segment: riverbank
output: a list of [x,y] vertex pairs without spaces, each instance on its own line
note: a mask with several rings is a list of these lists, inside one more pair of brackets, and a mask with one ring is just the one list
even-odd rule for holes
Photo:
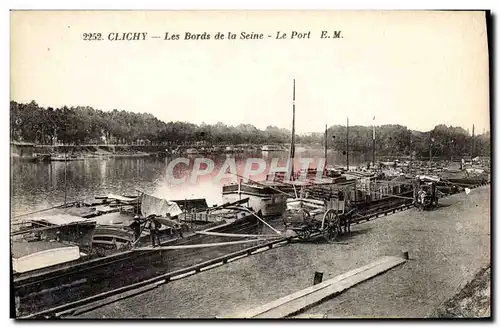
[[442,199],[442,206],[434,211],[421,212],[414,209],[353,226],[351,236],[341,240],[347,244],[327,244],[320,242],[298,243],[263,252],[205,272],[158,287],[143,294],[105,306],[81,315],[87,318],[204,318],[224,317],[256,307],[310,286],[316,271],[323,272],[326,280],[374,261],[383,256],[400,254],[401,250],[409,251],[410,261],[399,267],[350,289],[338,296],[308,310],[304,315],[322,314],[330,318],[425,318],[454,295],[483,268],[490,264],[490,186],[473,189],[470,194],[461,193]]
[[118,157],[139,157],[156,156],[166,154],[165,147],[163,146],[139,146],[117,145],[109,145],[59,146],[46,146],[38,145],[30,146],[15,145],[11,147],[11,156],[21,158],[23,159],[44,158],[44,156],[49,155],[53,158],[64,158],[65,156],[73,158],[100,158],[102,159]]

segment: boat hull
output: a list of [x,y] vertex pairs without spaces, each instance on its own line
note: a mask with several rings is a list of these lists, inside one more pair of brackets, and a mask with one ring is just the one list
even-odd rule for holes
[[[169,250],[162,250],[148,249],[124,252],[110,256],[61,266],[54,270],[39,272],[32,272],[14,275],[14,282],[15,296],[19,298],[19,316],[28,315],[47,309],[138,282],[166,273],[192,266],[217,257],[232,253],[256,244],[241,244],[204,248],[193,248]],[[207,230],[212,232],[252,234],[259,233],[263,228],[259,221],[251,214],[243,218],[228,224],[223,224]],[[182,239],[176,239],[163,244],[163,246],[202,244],[234,241],[234,239],[225,236],[199,235],[195,234]]]

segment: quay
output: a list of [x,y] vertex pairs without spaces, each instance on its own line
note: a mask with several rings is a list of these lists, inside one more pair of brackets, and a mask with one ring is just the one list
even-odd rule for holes
[[470,193],[460,193],[441,199],[439,209],[429,211],[407,210],[353,226],[351,236],[342,237],[346,243],[329,244],[319,240],[288,245],[267,251],[188,277],[162,285],[138,295],[80,314],[76,318],[199,318],[230,317],[235,313],[246,311],[311,286],[315,271],[323,272],[326,280],[374,261],[383,256],[400,254],[403,249],[409,252],[409,261],[386,273],[358,285],[331,299],[309,309],[303,315],[323,315],[332,318],[370,317],[412,318],[429,316],[440,305],[459,291],[482,268],[488,267],[491,263],[490,214],[490,185],[473,189]]

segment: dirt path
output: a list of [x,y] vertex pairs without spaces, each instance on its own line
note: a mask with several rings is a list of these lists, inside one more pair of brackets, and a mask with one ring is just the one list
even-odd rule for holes
[[382,275],[348,290],[344,293],[309,310],[305,314],[326,314],[330,317],[401,317],[410,318],[427,316],[441,304],[454,295],[482,268],[490,265],[490,186],[474,189],[468,196],[462,193],[442,200],[443,207],[433,212],[419,212],[411,210],[382,218],[353,227],[352,237],[346,238],[347,245],[316,243],[293,244],[242,259],[230,264],[168,284],[138,296],[111,304],[82,315],[87,318],[135,318],[148,317],[193,318],[225,316],[263,304],[311,285],[315,271],[324,272],[324,280],[369,263],[385,255],[397,255],[404,249],[409,250],[411,261]]

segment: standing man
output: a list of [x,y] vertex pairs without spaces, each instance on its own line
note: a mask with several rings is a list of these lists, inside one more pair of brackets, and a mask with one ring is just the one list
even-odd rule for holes
[[159,230],[161,226],[157,219],[156,221],[155,215],[151,215],[148,219],[149,219],[149,225],[151,240],[152,246],[153,248],[156,247],[156,241],[158,244],[158,246],[161,246],[158,233],[159,235]]
[[179,238],[183,239],[184,238],[182,230],[182,226],[181,224],[177,224],[176,227],[179,237]]
[[134,218],[134,221],[131,223],[130,228],[132,228],[132,229],[134,233],[134,244],[139,239],[142,231],[141,230],[141,224],[142,222],[139,216],[137,214]]
[[422,208],[426,206],[425,205],[426,191],[423,189],[421,189],[420,194],[420,203],[422,207]]

